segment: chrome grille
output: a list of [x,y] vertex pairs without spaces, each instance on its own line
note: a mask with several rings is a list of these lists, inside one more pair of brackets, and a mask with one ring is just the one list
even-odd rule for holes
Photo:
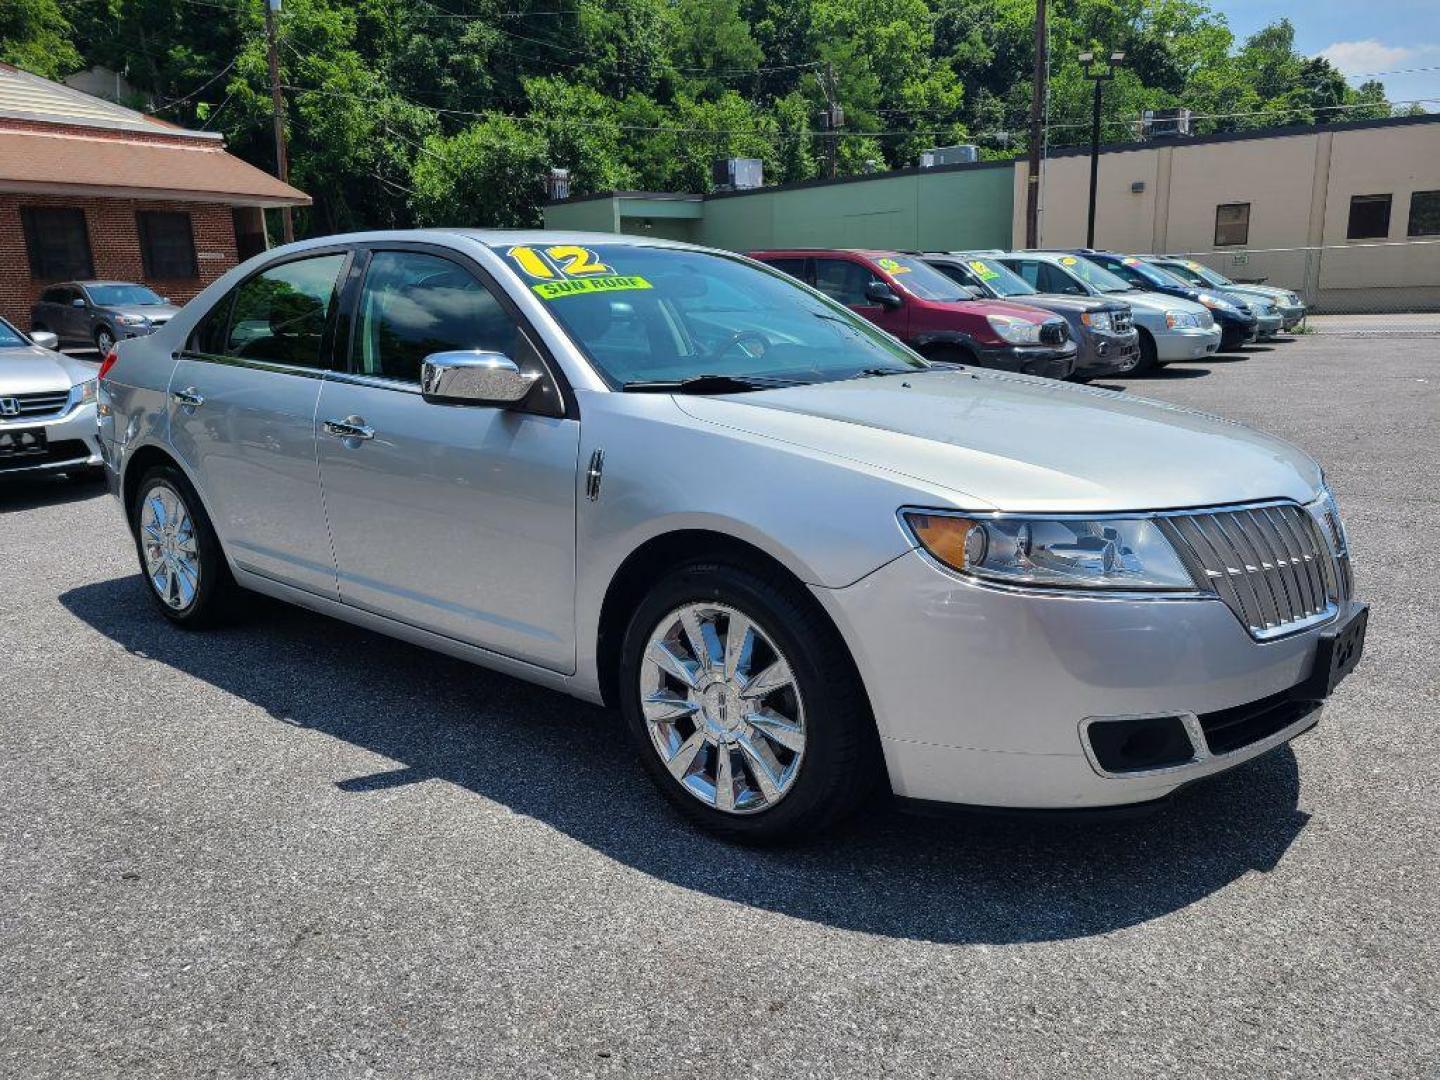
[[17,411],[5,410],[4,419],[13,420],[42,418],[61,414],[65,409],[70,399],[70,391],[65,390],[6,395],[0,391],[0,398],[14,401]]
[[1112,312],[1112,327],[1115,332],[1123,333],[1128,331],[1132,328],[1133,322],[1132,312],[1127,309]]
[[1348,559],[1324,536],[1314,517],[1296,504],[1284,503],[1161,517],[1158,522],[1176,548],[1198,586],[1220,597],[1256,639],[1277,637],[1324,620],[1349,593]]

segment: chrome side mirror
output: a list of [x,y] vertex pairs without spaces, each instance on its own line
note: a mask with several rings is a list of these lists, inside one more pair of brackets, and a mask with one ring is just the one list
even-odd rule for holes
[[41,348],[52,350],[58,350],[59,346],[59,340],[57,335],[53,332],[41,330],[31,332],[29,336],[33,344]]
[[424,399],[433,403],[486,405],[504,408],[520,404],[543,376],[538,373],[522,373],[514,361],[499,352],[476,351],[448,351],[428,355],[422,363],[421,388]]
[[83,308],[86,306],[84,298],[76,297],[71,302],[71,306],[75,308]]

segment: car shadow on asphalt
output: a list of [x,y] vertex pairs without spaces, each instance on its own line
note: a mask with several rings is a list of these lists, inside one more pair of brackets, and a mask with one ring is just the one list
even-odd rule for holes
[[[400,764],[336,785],[358,800],[375,791],[435,780],[447,781],[543,823],[628,866],[707,895],[838,928],[908,939],[955,943],[1011,943],[1085,937],[1141,923],[1187,907],[1251,872],[1272,870],[1309,819],[1299,808],[1297,761],[1288,746],[1181,793],[1168,808],[1141,820],[1083,824],[979,814],[936,820],[900,814],[888,800],[877,800],[852,826],[806,846],[769,850],[735,846],[697,833],[656,794],[633,756],[617,713],[276,602],[257,599],[252,614],[236,626],[202,635],[175,629],[154,611],[138,575],[79,587],[59,597],[69,612],[136,655],[169,666],[263,708],[277,723],[318,730]],[[304,664],[304,679],[276,675]],[[312,783],[332,783],[318,770]]]
[[108,494],[108,489],[102,479],[90,476],[72,478],[68,475],[56,475],[6,478],[0,471],[0,515],[86,500]]

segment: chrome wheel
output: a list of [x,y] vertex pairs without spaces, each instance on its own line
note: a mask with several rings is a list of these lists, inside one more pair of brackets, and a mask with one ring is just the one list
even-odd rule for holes
[[785,796],[794,785],[805,752],[806,733],[803,703],[791,665],[770,638],[749,618],[734,608],[714,603],[690,603],[666,615],[650,637],[640,667],[641,707],[653,746],[674,779],[699,801],[727,813],[746,814],[768,809]]
[[113,335],[107,329],[103,328],[97,332],[96,339],[97,350],[102,354],[102,359],[114,347],[115,339]]
[[149,580],[156,593],[167,606],[178,611],[185,610],[194,602],[199,588],[201,570],[197,539],[193,522],[183,502],[174,490],[163,484],[150,489],[142,504],[140,518],[141,544]]

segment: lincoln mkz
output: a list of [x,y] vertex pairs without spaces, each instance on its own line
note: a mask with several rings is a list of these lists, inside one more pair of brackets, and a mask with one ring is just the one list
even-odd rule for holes
[[789,276],[737,255],[648,239],[540,232],[415,231],[330,237],[279,248],[232,270],[151,335],[121,343],[101,368],[99,422],[108,476],[133,532],[147,590],[168,620],[197,629],[221,618],[243,589],[266,594],[619,710],[648,773],[674,806],[702,825],[741,841],[805,838],[845,817],[879,785],[911,803],[1070,810],[1155,804],[1183,786],[1275,748],[1315,725],[1321,703],[1359,659],[1368,610],[1353,598],[1346,533],[1319,466],[1293,445],[1212,416],[1111,391],[927,360],[837,302]]

